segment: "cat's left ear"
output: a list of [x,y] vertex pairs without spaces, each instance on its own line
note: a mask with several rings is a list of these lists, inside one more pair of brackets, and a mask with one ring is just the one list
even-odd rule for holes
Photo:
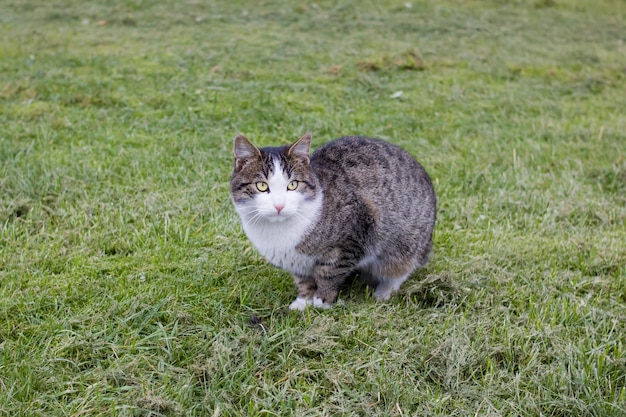
[[294,156],[309,159],[310,146],[311,138],[311,133],[309,132],[305,134],[297,141],[288,148],[287,153],[288,156]]
[[243,135],[240,134],[235,137],[234,142],[235,169],[238,172],[243,166],[246,160],[255,158],[261,156],[259,149],[253,144]]

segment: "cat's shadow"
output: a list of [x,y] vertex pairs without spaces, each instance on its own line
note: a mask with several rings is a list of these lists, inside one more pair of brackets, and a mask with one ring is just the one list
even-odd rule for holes
[[[396,300],[405,301],[409,301],[417,304],[424,308],[439,308],[452,303],[457,303],[463,298],[463,292],[459,285],[446,273],[438,274],[425,269],[416,272],[404,283],[397,293],[394,293],[389,300],[380,303],[392,303]],[[375,288],[369,285],[361,280],[358,273],[354,273],[345,281],[340,290],[340,300],[350,303],[377,302],[373,296]]]
[[[424,269],[416,272],[388,301],[380,302],[374,299],[374,288],[370,287],[359,279],[358,273],[353,274],[342,285],[338,302],[329,310],[317,310],[318,315],[340,310],[350,306],[368,305],[370,309],[373,304],[383,308],[400,305],[402,309],[407,305],[419,309],[438,309],[455,304],[463,305],[467,294],[451,274],[445,272],[439,273],[429,269]],[[290,310],[287,304],[285,306],[275,309],[269,314],[261,318],[254,314],[249,315],[248,326],[256,328],[264,334],[267,333],[273,318],[283,317],[283,319],[289,317],[296,310]]]

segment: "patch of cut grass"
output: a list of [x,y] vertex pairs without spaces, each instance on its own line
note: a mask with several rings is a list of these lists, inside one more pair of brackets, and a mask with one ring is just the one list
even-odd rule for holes
[[[61,4],[36,1],[0,2],[0,294],[0,415],[235,416],[239,415],[616,416],[626,415],[626,269],[625,60],[626,7],[618,0],[519,1],[245,2],[66,1]],[[340,135],[361,134],[383,138],[409,149],[431,173],[440,200],[433,259],[389,303],[379,304],[358,284],[351,284],[331,311],[288,312],[287,307],[295,293],[290,277],[265,263],[244,237],[230,201],[231,138],[241,131],[262,145],[287,143],[312,130],[316,146]]]

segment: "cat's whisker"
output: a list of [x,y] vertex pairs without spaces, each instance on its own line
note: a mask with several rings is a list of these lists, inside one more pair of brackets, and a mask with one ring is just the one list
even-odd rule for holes
[[293,212],[293,216],[301,220],[308,221],[310,220],[309,217],[306,216],[298,211],[297,210],[294,214]]
[[249,221],[252,225],[256,225],[263,217],[263,213],[257,210],[254,215],[249,220]]

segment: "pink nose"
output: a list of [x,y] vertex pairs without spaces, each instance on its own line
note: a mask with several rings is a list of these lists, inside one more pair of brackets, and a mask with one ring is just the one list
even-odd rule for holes
[[274,205],[275,209],[277,210],[277,214],[281,214],[280,213],[285,206],[284,207],[284,203],[283,205]]

